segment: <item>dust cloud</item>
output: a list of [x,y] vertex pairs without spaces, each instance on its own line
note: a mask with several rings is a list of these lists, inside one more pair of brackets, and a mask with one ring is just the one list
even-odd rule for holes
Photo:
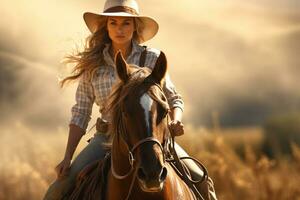
[[[145,44],[162,50],[167,54],[170,73],[178,91],[183,95],[186,105],[184,121],[196,125],[210,125],[212,113],[218,112],[222,126],[260,125],[268,116],[279,113],[300,110],[300,93],[298,88],[300,71],[300,61],[298,57],[300,46],[300,6],[299,1],[269,0],[247,2],[240,0],[219,1],[179,0],[166,1],[150,0],[139,1],[142,14],[153,16],[160,23],[160,31],[154,39]],[[32,0],[28,1],[4,0],[0,8],[2,15],[0,22],[0,92],[1,124],[8,124],[16,121],[33,126],[49,128],[67,125],[70,115],[70,109],[73,104],[76,84],[62,90],[58,87],[58,77],[65,75],[68,70],[60,62],[65,55],[74,49],[75,45],[81,45],[85,38],[89,33],[82,19],[82,15],[85,11],[100,12],[105,1],[75,1],[66,0],[57,2]],[[98,110],[94,108],[94,117]]]

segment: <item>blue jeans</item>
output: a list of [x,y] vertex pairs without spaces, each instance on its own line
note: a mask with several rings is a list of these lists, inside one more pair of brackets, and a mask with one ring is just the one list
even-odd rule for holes
[[63,198],[74,186],[75,181],[78,174],[83,168],[94,161],[104,158],[106,151],[103,145],[103,143],[108,141],[104,134],[98,133],[96,133],[89,143],[79,154],[72,163],[70,167],[70,171],[68,175],[64,178],[63,179],[55,180],[49,187],[44,197],[44,200],[54,200],[63,199]]

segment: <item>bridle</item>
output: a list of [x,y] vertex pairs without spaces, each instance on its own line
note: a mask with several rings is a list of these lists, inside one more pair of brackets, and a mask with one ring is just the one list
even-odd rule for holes
[[[128,200],[134,184],[136,178],[137,168],[135,169],[134,164],[135,166],[135,160],[134,156],[137,149],[138,149],[142,146],[148,143],[153,143],[159,146],[160,149],[162,153],[163,159],[163,163],[167,162],[166,161],[166,154],[167,150],[168,142],[167,142],[170,135],[171,134],[166,134],[165,138],[164,145],[162,145],[160,141],[157,139],[153,137],[148,137],[138,141],[136,144],[135,143],[131,149],[130,146],[125,138],[124,139],[123,132],[127,129],[125,129],[123,120],[121,119],[125,118],[122,116],[118,126],[120,126],[117,130],[116,136],[117,134],[124,142],[128,150],[128,158],[130,166],[130,169],[126,174],[122,175],[119,174],[115,171],[113,159],[111,153],[111,171],[114,178],[121,180],[125,179],[131,175],[134,172],[132,180],[126,200]],[[143,82],[144,83],[149,83],[154,86],[158,87],[162,94],[163,95],[164,95],[163,91],[160,85],[146,78]],[[168,122],[169,117],[167,114],[167,124]],[[122,115],[124,115],[123,111],[122,110]]]
[[[201,182],[208,178],[208,173],[204,165],[197,160],[191,157],[183,157],[179,158],[175,150],[175,144],[174,136],[171,135],[171,132],[168,127],[168,134],[164,134],[164,145],[162,145],[160,141],[153,137],[148,137],[143,139],[139,141],[131,148],[121,132],[125,130],[123,121],[118,124],[121,126],[118,130],[116,134],[124,141],[128,150],[128,158],[130,166],[130,170],[126,174],[122,175],[118,174],[115,170],[112,155],[111,153],[111,171],[114,178],[121,180],[125,179],[133,173],[133,175],[129,190],[126,199],[127,200],[129,199],[136,178],[137,172],[137,168],[134,167],[135,163],[135,157],[134,159],[135,151],[143,145],[147,143],[153,143],[158,145],[162,153],[163,157],[163,163],[168,162],[174,166],[176,162],[178,166],[179,164],[179,169],[175,172],[180,175],[185,181],[195,194],[197,199],[204,199],[196,188],[193,184]],[[202,179],[196,181],[191,179],[191,176],[187,169],[185,165],[180,162],[186,159],[191,159],[199,166],[203,169],[204,175]],[[153,81],[146,78],[144,81],[145,82],[158,87],[165,99],[166,98],[162,89],[160,85]],[[169,123],[169,114],[168,114],[163,118],[167,117],[167,127]],[[121,120],[124,119],[122,115]],[[169,112],[169,108],[168,111]]]
[[[113,159],[111,159],[111,167],[113,176],[117,179],[119,179],[121,180],[126,178],[131,174],[134,169],[134,165],[135,161],[134,154],[137,149],[141,146],[146,143],[153,143],[157,144],[160,148],[162,152],[163,158],[164,163],[166,161],[165,156],[165,149],[167,148],[162,146],[162,145],[156,138],[152,137],[149,137],[145,138],[136,143],[129,151],[128,149],[128,158],[130,166],[130,170],[124,175],[118,175],[114,168]],[[128,144],[127,147],[129,150]]]
[[[112,173],[116,179],[124,179],[128,177],[132,172],[134,167],[135,158],[134,157],[135,151],[143,145],[147,143],[153,143],[158,145],[162,153],[163,157],[163,162],[167,161],[166,160],[165,154],[167,147],[167,143],[168,142],[164,141],[164,147],[159,140],[153,137],[148,137],[141,140],[134,144],[132,148],[130,148],[130,146],[127,141],[123,136],[126,129],[124,126],[124,122],[122,121],[124,113],[124,111],[122,111],[122,117],[120,123],[119,121],[119,126],[117,130],[117,135],[123,140],[127,147],[128,151],[128,158],[131,169],[130,168],[129,172],[124,175],[118,175],[114,169],[113,166],[113,162],[112,165]],[[163,90],[160,85],[151,80],[147,78],[142,82],[145,83],[150,83],[150,84],[155,86],[158,87],[162,94],[163,95],[164,95]],[[164,138],[166,139],[169,137],[168,136]],[[167,114],[167,119],[169,119],[169,118]],[[166,122],[168,123],[169,120]]]

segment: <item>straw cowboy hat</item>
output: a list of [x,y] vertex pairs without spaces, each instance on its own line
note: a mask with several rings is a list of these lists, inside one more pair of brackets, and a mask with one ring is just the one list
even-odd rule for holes
[[142,42],[149,40],[155,36],[158,30],[159,26],[158,24],[153,18],[146,16],[139,15],[139,8],[137,2],[134,0],[106,0],[103,12],[98,14],[89,12],[85,12],[83,16],[85,22],[87,26],[92,33],[96,32],[98,28],[98,24],[101,20],[102,19],[108,16],[114,16],[131,17],[135,17],[139,18],[142,21],[144,29],[139,33],[142,37]]

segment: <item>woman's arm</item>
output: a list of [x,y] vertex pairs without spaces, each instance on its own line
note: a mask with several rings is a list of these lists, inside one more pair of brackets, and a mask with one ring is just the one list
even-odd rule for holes
[[182,115],[183,113],[181,108],[175,107],[171,109],[171,119],[174,121],[180,121],[181,123],[182,119]]
[[69,127],[69,132],[67,144],[64,157],[62,161],[57,165],[55,169],[57,173],[57,178],[61,178],[68,175],[69,170],[72,158],[75,151],[81,139],[84,134],[89,122],[95,97],[94,94],[93,87],[90,81],[87,80],[86,74],[83,74],[79,82],[76,93],[76,104],[72,108],[72,115]]
[[76,125],[72,124],[70,124],[69,127],[69,133],[68,138],[67,145],[65,153],[64,159],[72,160],[73,156],[74,153],[82,137],[85,133],[85,131]]
[[180,136],[184,134],[184,126],[182,122],[183,111],[184,107],[184,103],[182,98],[180,94],[178,93],[177,92],[175,87],[170,78],[169,74],[167,72],[165,79],[164,86],[163,84],[163,89],[165,93],[169,104],[171,109],[170,118],[171,116],[171,121],[169,124],[169,128],[173,136]]
[[182,109],[178,107],[175,107],[171,109],[171,113],[170,118],[171,116],[171,122],[169,123],[169,127],[172,134],[172,135],[176,136],[180,136],[184,134],[184,126],[182,122]]
[[82,137],[85,133],[85,131],[78,126],[73,124],[70,124],[69,128],[69,132],[66,150],[65,149],[65,154],[63,159],[55,168],[55,170],[57,174],[57,178],[60,179],[68,175],[72,158],[75,151]]

